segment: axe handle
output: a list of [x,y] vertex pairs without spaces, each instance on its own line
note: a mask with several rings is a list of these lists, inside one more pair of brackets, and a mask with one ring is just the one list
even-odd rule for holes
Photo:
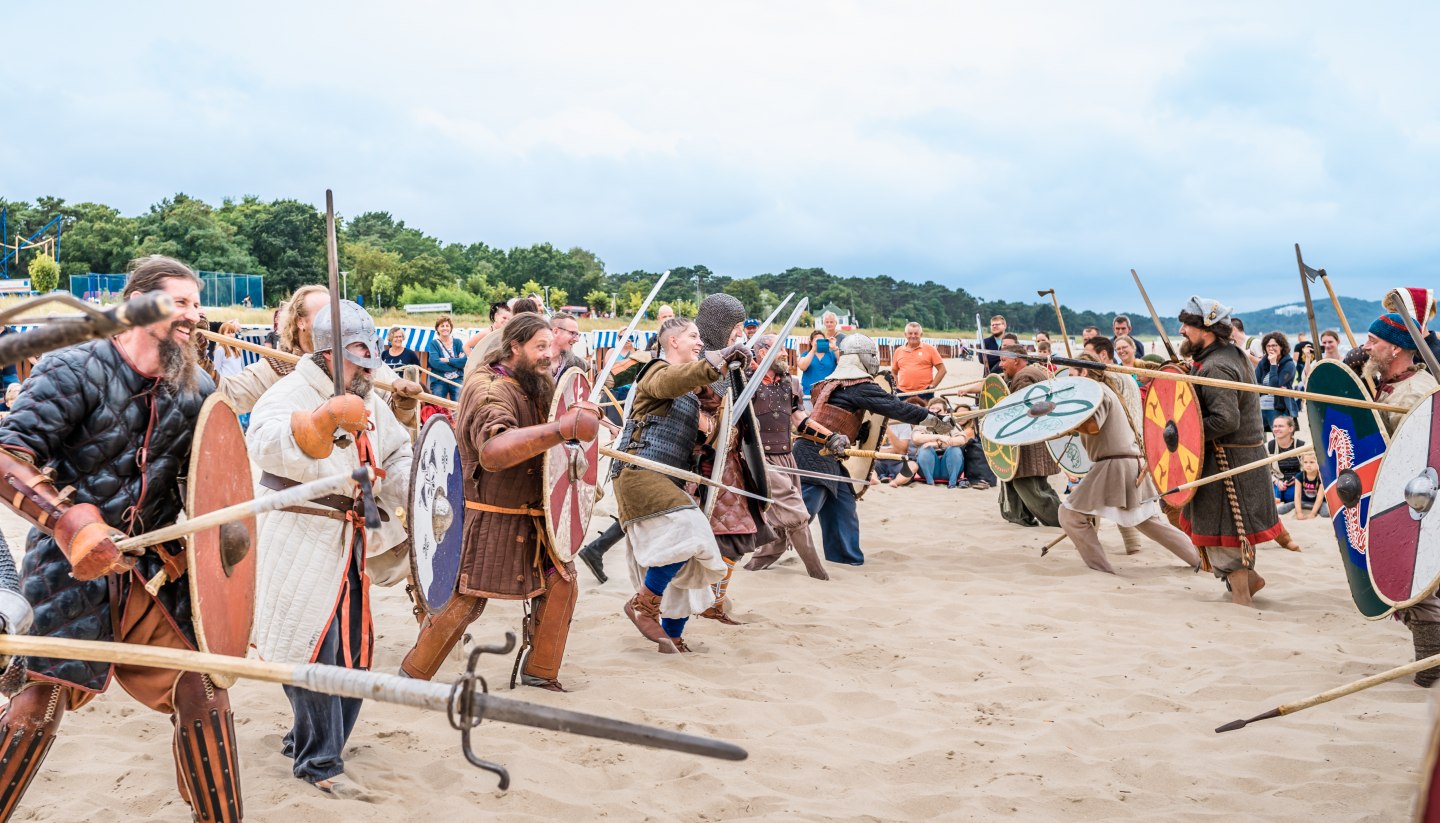
[[[195,331],[202,336],[212,340],[284,362],[294,364],[301,360],[299,356],[237,338],[220,335],[198,327]],[[416,396],[422,401],[453,410],[459,409],[457,402],[423,392]],[[382,389],[395,393],[395,385],[388,381],[374,379],[374,385]]]
[[[1343,330],[1347,337],[1350,347],[1354,348],[1358,346],[1356,338],[1349,324],[1340,302],[1326,273],[1322,268],[1320,275],[1332,303],[1336,311]],[[1319,347],[1319,340],[1315,339],[1314,345]]]

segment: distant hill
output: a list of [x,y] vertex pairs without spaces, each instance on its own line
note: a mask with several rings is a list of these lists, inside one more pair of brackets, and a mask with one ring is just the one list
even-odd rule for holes
[[[1254,311],[1236,313],[1244,322],[1248,334],[1255,335],[1277,330],[1292,335],[1301,332],[1309,333],[1309,324],[1303,300]],[[1341,296],[1340,302],[1352,329],[1358,340],[1363,341],[1371,322],[1382,313],[1381,301],[1367,300]],[[1344,334],[1334,307],[1325,291],[1322,283],[1312,287],[1312,298],[1315,307],[1316,325],[1319,331],[1334,329],[1340,332],[1344,344]]]

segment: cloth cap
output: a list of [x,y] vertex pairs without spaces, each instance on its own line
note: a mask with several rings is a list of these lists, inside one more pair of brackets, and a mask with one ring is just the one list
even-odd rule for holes
[[1400,314],[1395,311],[1379,316],[1369,327],[1369,333],[1403,349],[1415,351],[1417,347]]
[[[383,365],[379,355],[378,339],[373,320],[368,313],[354,301],[342,300],[340,304],[341,346],[346,358],[362,368],[375,369]],[[313,351],[320,352],[330,351],[333,347],[332,320],[328,305],[315,316],[312,331]],[[351,343],[364,344],[367,354],[363,357],[349,350]]]
[[1206,326],[1211,326],[1223,323],[1229,323],[1233,309],[1215,300],[1202,298],[1198,296],[1191,296],[1182,310],[1182,314],[1189,314],[1198,316],[1202,318]]
[[716,293],[706,297],[699,306],[695,320],[705,349],[712,351],[728,347],[735,326],[745,320],[746,314],[743,304],[736,298],[728,294]]
[[1436,304],[1433,290],[1415,287],[1395,288],[1386,295],[1383,301],[1383,307],[1388,311],[1398,313],[1400,307],[1397,300],[1397,295],[1402,295],[1408,304],[1406,307],[1422,332],[1428,331],[1428,322],[1436,316]]

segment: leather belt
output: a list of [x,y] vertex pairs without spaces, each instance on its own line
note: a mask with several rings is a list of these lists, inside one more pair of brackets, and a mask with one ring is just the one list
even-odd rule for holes
[[523,516],[544,517],[544,510],[525,507],[517,508],[505,508],[466,499],[464,508],[493,513]]
[[[339,515],[332,519],[347,520],[346,514],[356,509],[356,499],[332,493],[309,502],[325,507],[325,509],[315,509],[301,506],[287,507],[281,510],[293,513],[326,516]],[[301,484],[297,481],[267,472],[263,472],[259,481],[260,485],[271,490],[282,490]],[[382,522],[388,522],[390,514],[382,507],[378,507]]]

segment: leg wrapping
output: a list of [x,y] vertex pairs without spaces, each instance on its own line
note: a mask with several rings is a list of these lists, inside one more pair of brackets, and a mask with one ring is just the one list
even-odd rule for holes
[[236,823],[243,819],[238,753],[233,714],[226,690],[216,688],[207,675],[191,672],[183,674],[177,681],[174,689],[175,723],[174,749],[182,797],[188,802],[196,819],[205,823]]
[[68,703],[64,688],[53,684],[37,683],[22,689],[11,701],[0,716],[0,822],[9,820],[52,746],[63,714]]

